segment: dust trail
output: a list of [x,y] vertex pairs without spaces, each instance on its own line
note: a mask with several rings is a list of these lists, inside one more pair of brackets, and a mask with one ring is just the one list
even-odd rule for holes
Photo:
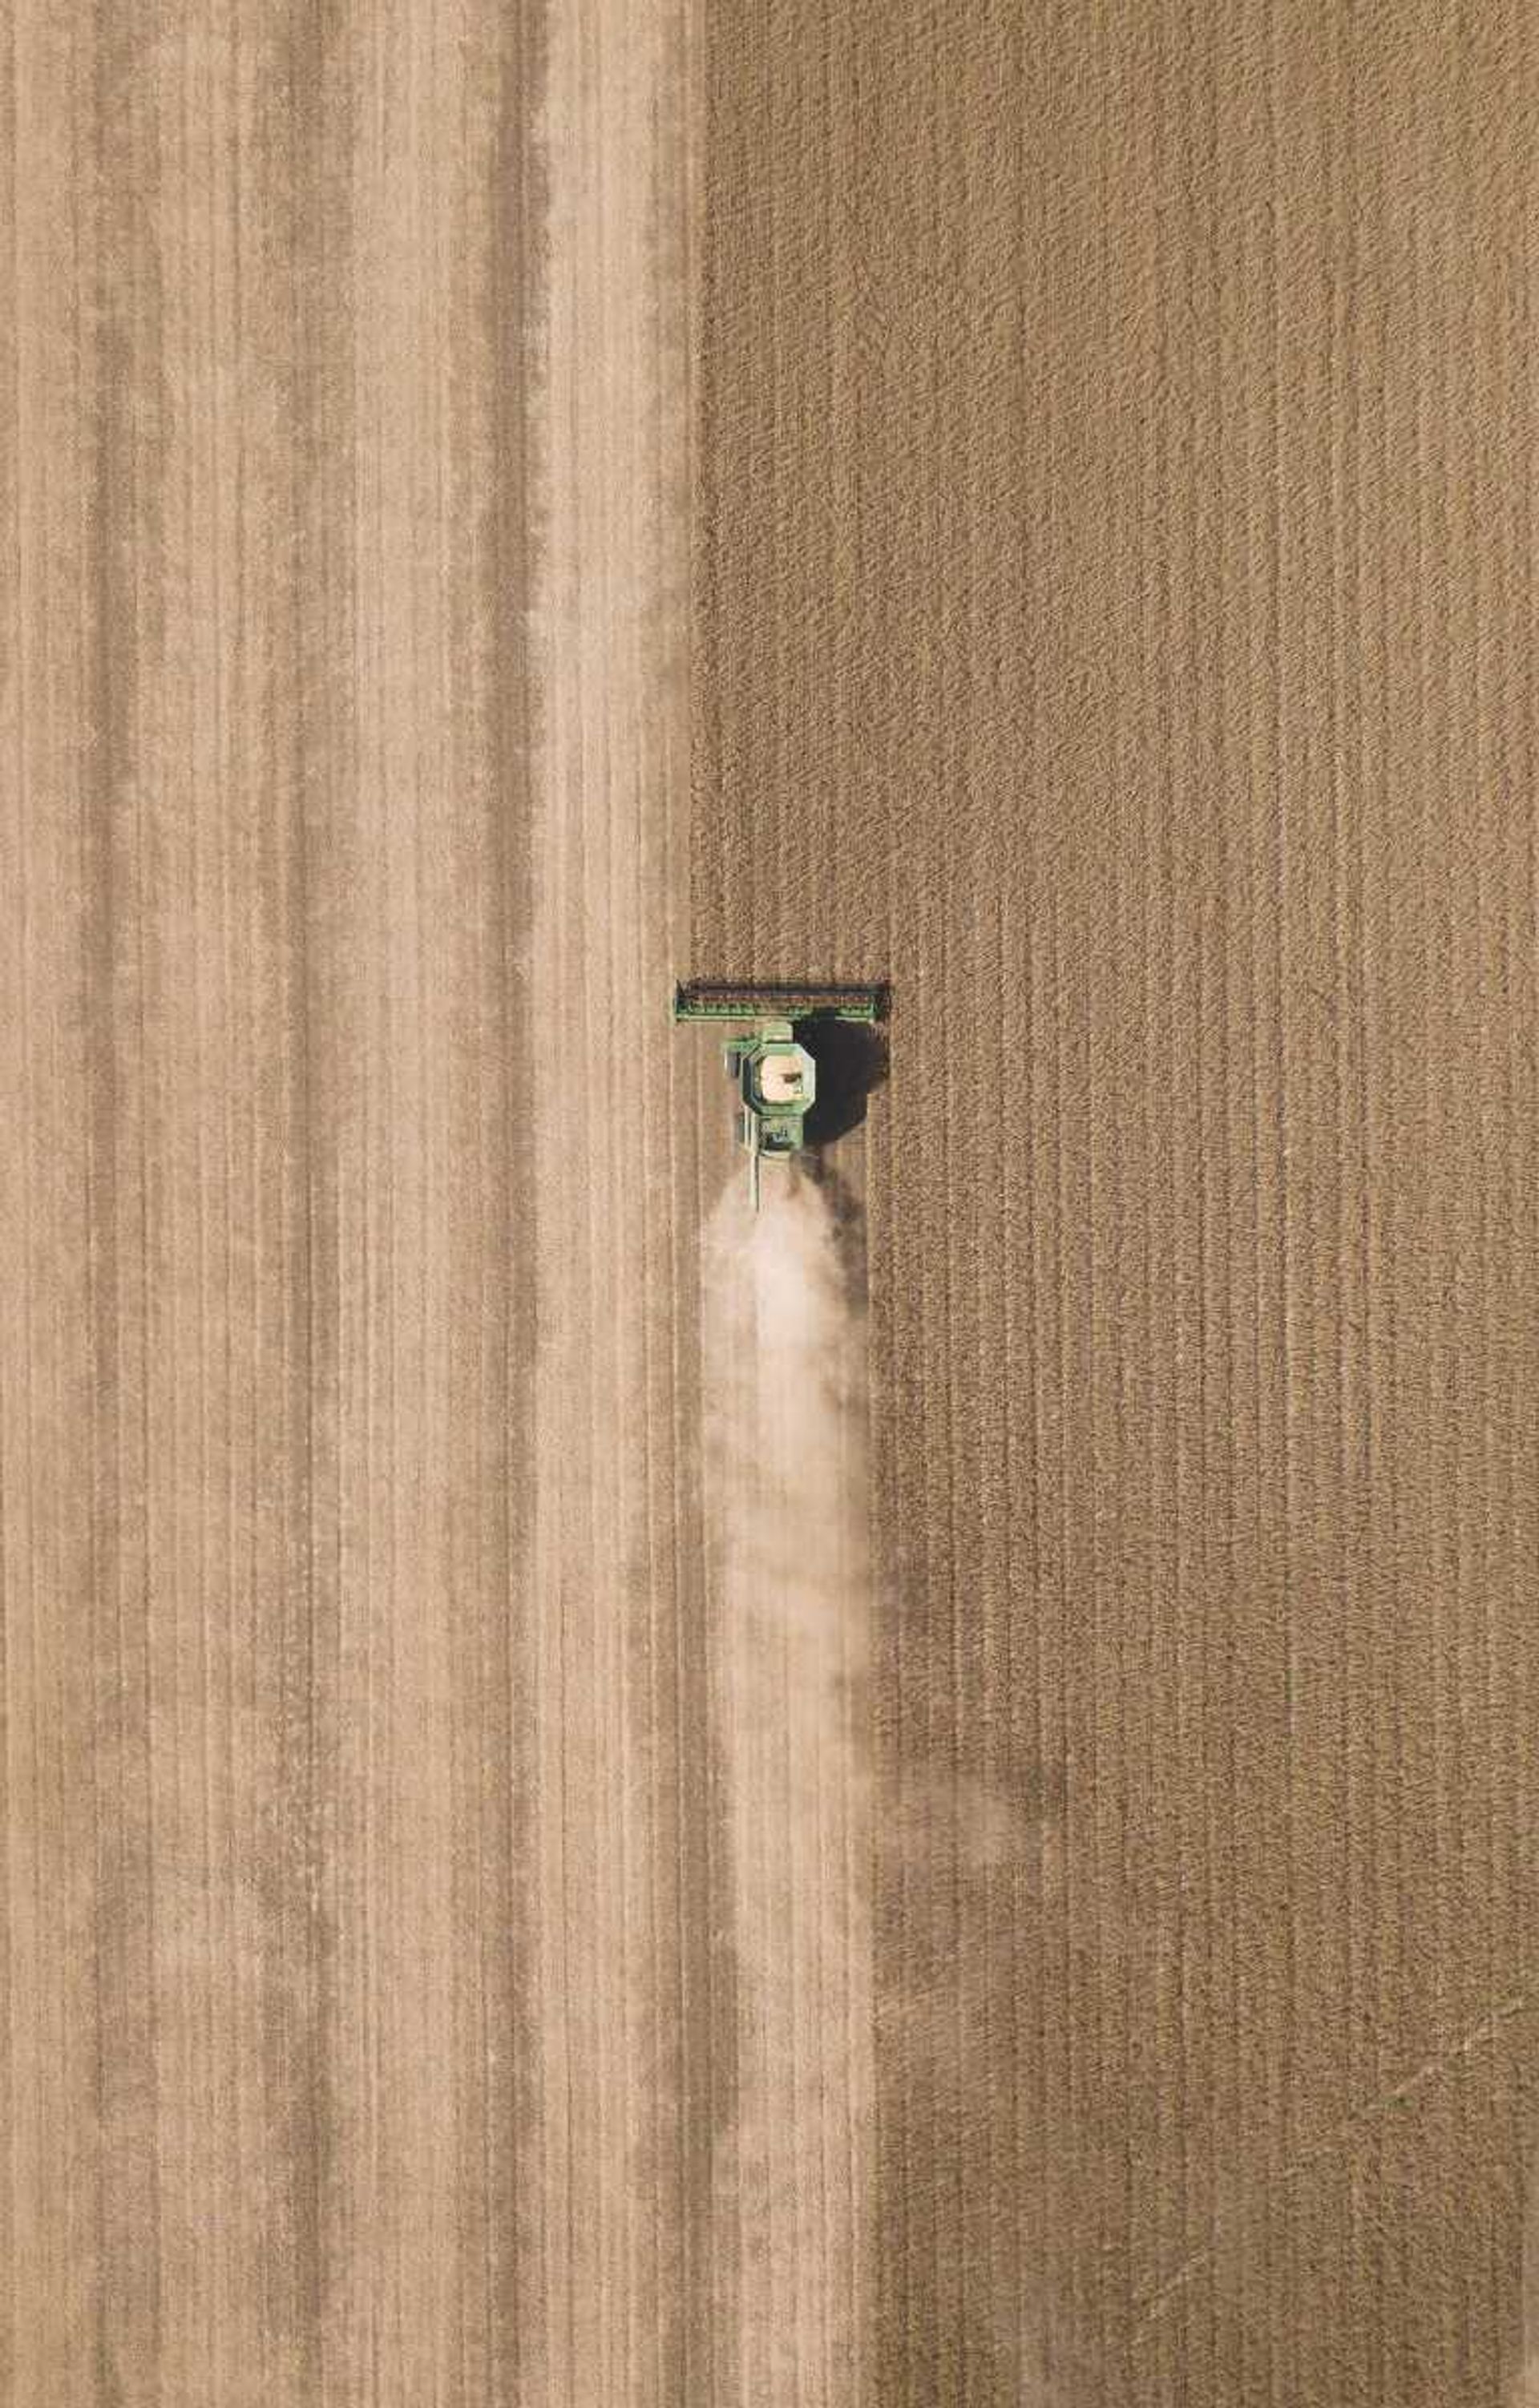
[[1524,2217],[1517,2368],[1509,2378],[1504,2408],[1539,2408],[1539,2160],[1530,2164],[1524,2196]]
[[871,2115],[870,1808],[864,1713],[871,1595],[867,1380],[862,1300],[849,1292],[828,1202],[813,1183],[770,1175],[757,1219],[736,1186],[712,1215],[706,1236],[705,1416],[712,1641],[736,1978],[736,2114],[718,2154],[713,2206],[721,2279],[719,2397],[743,2408],[849,2408],[864,2392]]

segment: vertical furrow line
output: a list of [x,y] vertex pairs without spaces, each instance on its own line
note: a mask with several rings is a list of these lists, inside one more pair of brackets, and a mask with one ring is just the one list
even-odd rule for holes
[[150,1525],[151,1237],[146,1117],[151,1072],[144,932],[150,885],[143,785],[155,778],[145,689],[158,638],[160,501],[165,421],[159,380],[158,267],[151,221],[159,197],[160,146],[152,138],[154,56],[139,50],[133,23],[98,26],[88,52],[96,200],[91,244],[95,280],[89,306],[97,329],[91,475],[94,543],[93,751],[85,790],[84,1009],[91,1084],[87,1143],[93,1411],[91,1505],[95,1782],[99,2281],[94,2380],[142,2384],[154,2381],[161,2343],[151,1903],[150,1616],[158,1597]]
[[[669,2008],[681,1977],[658,1942],[659,1908],[671,1927],[685,1752],[668,1741],[675,1701],[659,1675],[672,1657],[683,1586],[662,1506],[677,1478],[657,1411],[660,1367],[679,1354],[657,1338],[667,1308],[664,1111],[671,1072],[657,1081],[675,911],[665,832],[683,749],[675,525],[686,407],[676,297],[662,280],[683,271],[676,216],[687,170],[675,77],[685,43],[684,11],[669,5],[627,24],[599,7],[548,16],[535,150],[545,230],[540,288],[533,299],[532,569],[531,1009],[539,1014],[526,1066],[526,1136],[534,1153],[534,1498],[528,1557],[533,1653],[542,1670],[532,1709],[538,1884],[531,1901],[538,2121],[548,2186],[542,2266],[522,2269],[520,2313],[530,2339],[527,2378],[552,2401],[670,2400],[695,2302],[678,2302],[658,2272],[690,2258],[689,2216],[678,2180],[686,2079],[669,2080]],[[697,1962],[708,1934],[697,1929],[671,1942]]]

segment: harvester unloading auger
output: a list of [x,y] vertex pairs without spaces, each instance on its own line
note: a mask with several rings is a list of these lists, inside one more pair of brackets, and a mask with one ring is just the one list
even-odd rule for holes
[[745,1023],[723,1046],[724,1063],[740,1096],[740,1140],[749,1158],[750,1195],[755,1211],[759,1208],[761,1166],[764,1160],[787,1160],[805,1146],[805,1121],[817,1095],[815,1058],[798,1039],[798,1025],[827,1019],[873,1025],[885,1015],[885,990],[875,986],[764,984],[697,981],[675,986],[672,1020]]

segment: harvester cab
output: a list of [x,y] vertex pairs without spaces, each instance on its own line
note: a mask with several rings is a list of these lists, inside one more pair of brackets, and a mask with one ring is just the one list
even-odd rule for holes
[[704,1020],[744,1024],[724,1045],[722,1057],[738,1093],[740,1142],[749,1157],[750,1197],[755,1211],[759,1207],[763,1161],[787,1161],[806,1146],[806,1119],[816,1098],[816,1064],[813,1053],[798,1039],[798,1026],[822,1019],[871,1023],[883,1016],[882,990],[869,987],[760,985],[696,982],[675,988],[671,1013],[675,1022]]

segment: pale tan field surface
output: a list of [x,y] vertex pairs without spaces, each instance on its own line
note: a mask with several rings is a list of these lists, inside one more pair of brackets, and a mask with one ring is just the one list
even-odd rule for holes
[[1525,7],[1000,5],[999,0],[718,0],[707,22],[699,293],[694,959],[702,974],[891,976],[892,1076],[872,1108],[867,1168],[877,1554],[870,1726],[876,1831],[872,2399],[884,2408],[1482,2408],[1533,2392],[1539,1514],[1533,551],[1536,62]]
[[[288,2408],[288,2403],[669,2403],[709,2395],[712,1930],[730,1926],[731,1865],[713,1856],[693,1341],[698,1054],[670,1046],[668,796],[683,763],[685,25],[674,8],[489,7],[63,8],[21,0],[2,50],[8,230],[0,252],[0,539],[7,609],[0,694],[0,1498],[5,1651],[0,2399],[22,2408]],[[626,1112],[615,1063],[640,1046],[642,1075]]]

